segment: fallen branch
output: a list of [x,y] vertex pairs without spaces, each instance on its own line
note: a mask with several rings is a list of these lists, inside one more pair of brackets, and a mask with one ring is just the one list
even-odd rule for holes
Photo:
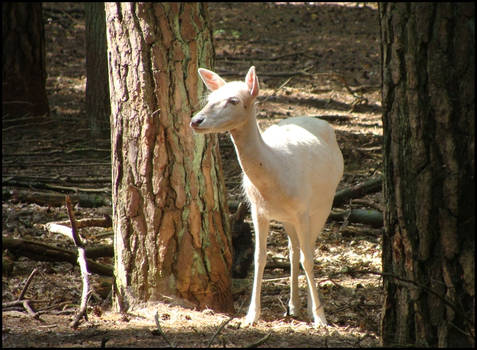
[[[111,218],[106,214],[103,218],[87,218],[76,220],[76,228],[89,227],[111,227],[112,223]],[[57,222],[51,222],[44,225],[45,229],[52,233],[59,233],[73,239],[72,229],[66,225],[71,223],[68,221],[59,221]],[[114,251],[112,245],[100,245],[95,247],[85,249],[87,258],[105,257],[103,256],[114,257]]]
[[32,317],[42,322],[45,322],[39,316],[39,314],[35,311],[31,305],[29,300],[24,298],[27,290],[34,276],[38,271],[36,267],[31,273],[25,282],[25,284],[19,296],[16,300],[10,302],[2,303],[2,309],[9,308],[16,306],[22,306],[25,311]]
[[[74,265],[77,263],[77,255],[72,251],[53,246],[40,242],[28,240],[10,238],[2,236],[2,249],[8,249],[13,254],[19,256],[25,256],[34,260],[45,261],[63,261],[68,262]],[[113,270],[112,266],[100,264],[90,259],[87,259],[88,265],[91,272],[107,276],[113,276]],[[101,250],[106,254],[103,256],[112,256],[113,252],[112,246],[105,246],[86,249],[86,256],[96,257],[100,256],[95,249]]]
[[84,245],[79,235],[78,235],[76,223],[70,197],[67,194],[66,199],[66,206],[69,218],[71,222],[71,227],[72,239],[78,251],[78,263],[80,267],[83,284],[81,302],[81,304],[78,312],[73,320],[69,325],[73,328],[77,328],[80,321],[83,317],[87,320],[87,305],[88,297],[90,292],[89,287],[89,275],[87,262],[85,250]]
[[339,206],[347,201],[352,198],[358,198],[371,193],[380,192],[382,188],[382,177],[377,177],[379,178],[372,179],[368,181],[349,188],[344,189],[337,192],[334,198],[333,207]]
[[[103,227],[107,228],[112,226],[112,222],[111,218],[107,215],[103,216],[105,217],[87,218],[76,220],[77,228],[90,227]],[[48,223],[44,225],[46,229],[51,232],[55,232],[50,229],[53,225],[58,225],[69,226],[70,222],[69,220],[65,220],[61,221],[57,221]],[[57,226],[53,226],[53,228]]]

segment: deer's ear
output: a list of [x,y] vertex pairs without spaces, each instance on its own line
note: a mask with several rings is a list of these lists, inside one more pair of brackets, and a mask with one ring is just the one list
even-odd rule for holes
[[212,91],[216,90],[223,86],[225,82],[219,75],[209,70],[202,68],[198,68],[198,72],[202,80],[209,90]]
[[249,70],[247,74],[245,79],[245,83],[248,85],[251,96],[254,97],[258,96],[259,88],[259,82],[255,71],[255,67],[253,65]]

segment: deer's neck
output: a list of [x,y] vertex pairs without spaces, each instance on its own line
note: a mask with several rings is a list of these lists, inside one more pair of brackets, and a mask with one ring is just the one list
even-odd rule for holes
[[255,116],[253,115],[239,128],[230,131],[241,168],[252,183],[260,192],[271,190],[276,186],[275,176],[277,171],[274,160],[274,154],[273,150],[263,139],[258,126]]

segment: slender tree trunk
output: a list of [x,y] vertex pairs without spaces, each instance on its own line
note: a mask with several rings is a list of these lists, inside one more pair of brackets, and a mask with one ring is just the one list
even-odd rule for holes
[[474,158],[475,136],[475,38],[473,29],[475,24],[475,7],[473,3],[381,3],[379,7],[382,47],[382,58],[385,195],[387,206],[385,216],[385,234],[383,238],[383,262],[385,301],[382,322],[382,336],[384,346],[408,345],[449,347],[474,346],[475,292],[474,267],[475,243],[475,163]]
[[107,51],[106,28],[104,2],[85,2],[85,29],[86,57],[86,72],[87,76],[86,89],[86,109],[89,120],[89,126],[93,136],[98,136],[109,137],[110,131],[110,107]]
[[175,296],[185,300],[200,308],[208,307],[220,311],[233,311],[230,274],[232,257],[227,208],[217,138],[213,136],[194,135],[189,126],[190,118],[199,107],[200,97],[204,91],[197,72],[198,67],[212,67],[213,50],[206,9],[204,3],[106,3],[106,14],[112,121],[112,179],[116,286],[115,295],[116,309],[127,310],[137,302],[160,300],[163,295]]
[[27,114],[36,115],[48,114],[49,110],[46,92],[45,44],[44,27],[42,19],[42,3],[28,3],[2,2],[2,101],[3,115],[19,116]]

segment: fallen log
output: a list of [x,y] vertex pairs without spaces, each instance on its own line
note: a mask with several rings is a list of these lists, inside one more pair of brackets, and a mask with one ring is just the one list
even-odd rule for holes
[[[43,192],[8,188],[4,187],[2,190],[3,199],[13,199],[22,202],[34,203],[42,205],[61,206],[64,204],[64,194],[55,192]],[[81,207],[93,208],[103,206],[111,206],[111,195],[95,193],[80,193],[78,194],[72,194],[71,197],[74,202],[78,202]]]
[[104,193],[110,191],[110,189],[105,187],[103,188],[83,188],[76,186],[65,186],[43,182],[37,181],[21,181],[17,179],[8,178],[4,179],[2,177],[2,186],[21,187],[36,189],[44,189],[58,191],[67,191],[76,193],[80,192],[89,193]]
[[[70,250],[60,248],[43,243],[29,240],[15,239],[2,236],[2,249],[7,249],[15,255],[25,256],[34,260],[45,261],[65,261],[75,265],[77,264],[77,253]],[[113,270],[112,266],[102,264],[98,263],[91,259],[92,256],[97,257],[99,248],[88,248],[86,251],[87,260],[90,271],[102,275],[113,276]],[[111,245],[110,248],[101,248],[103,253],[107,253],[110,257],[113,253]],[[93,249],[93,254],[91,253],[91,249]]]
[[334,221],[348,220],[349,223],[357,223],[366,224],[375,227],[383,227],[383,216],[381,212],[373,209],[353,209],[337,212],[331,212],[327,220],[336,220]]
[[341,190],[336,193],[333,203],[333,207],[341,205],[347,201],[352,198],[356,198],[363,197],[364,195],[381,191],[382,187],[382,177],[377,177],[379,178],[372,179],[366,182],[359,184],[352,187]]

